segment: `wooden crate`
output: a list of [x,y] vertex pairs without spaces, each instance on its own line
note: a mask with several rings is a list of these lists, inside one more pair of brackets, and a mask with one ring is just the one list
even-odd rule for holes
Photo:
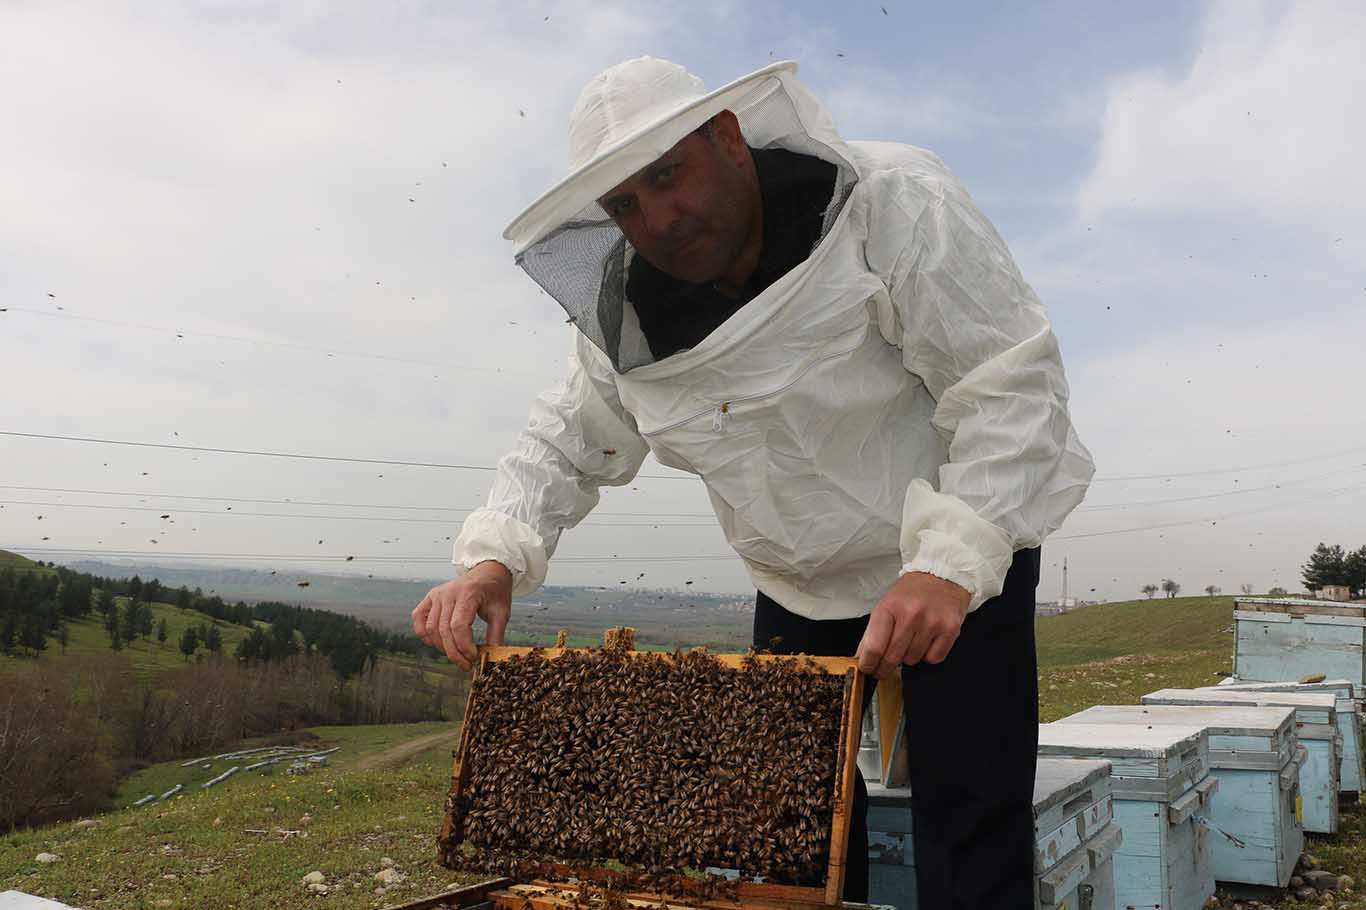
[[1350,681],[1330,679],[1311,683],[1289,682],[1244,681],[1231,676],[1215,687],[1200,687],[1227,690],[1314,693],[1332,692],[1337,700],[1335,706],[1339,731],[1342,735],[1343,749],[1339,785],[1341,795],[1354,802],[1363,789],[1362,782],[1366,775],[1363,765],[1362,730],[1362,700],[1355,695],[1355,688]]
[[[860,739],[860,720],[863,679],[853,658],[797,656],[805,666],[844,678],[840,738],[836,752],[839,764],[835,771],[836,790],[834,797],[825,880],[818,886],[789,885],[761,882],[738,882],[735,895],[743,903],[755,904],[774,903],[791,910],[807,907],[828,907],[841,905],[846,865],[846,853],[854,787],[854,774]],[[492,663],[537,652],[546,660],[555,660],[576,648],[482,647],[476,674]],[[468,744],[469,723],[462,724],[461,739],[456,751],[447,806],[452,806],[467,784],[463,772]],[[606,868],[556,864],[550,869],[558,876],[572,876],[587,880],[608,881],[620,875]],[[793,656],[775,655],[710,654],[724,666],[738,670],[751,658],[760,662],[793,660]],[[448,808],[441,833],[441,844],[459,840],[452,814]],[[668,657],[655,652],[621,651],[633,659]],[[476,690],[472,689],[466,708],[467,722],[475,707]]]
[[1339,771],[1343,748],[1336,718],[1336,698],[1330,693],[1227,691],[1219,686],[1200,689],[1163,689],[1141,697],[1142,704],[1255,706],[1294,708],[1296,715],[1296,735],[1308,754],[1300,769],[1300,793],[1303,801],[1302,824],[1306,832],[1333,834],[1338,830]]
[[1110,761],[1115,823],[1123,830],[1123,842],[1114,855],[1115,905],[1180,910],[1201,907],[1214,892],[1214,879],[1210,861],[1207,829],[1196,822],[1196,814],[1205,812],[1219,782],[1209,774],[1209,737],[1201,727],[1176,725],[1147,728],[1134,725],[1051,723],[1039,727],[1039,757]]
[[1358,699],[1366,692],[1366,604],[1284,598],[1236,598],[1235,603],[1235,628],[1234,675],[1243,680],[1272,682],[1297,679],[1320,673],[1331,679],[1345,679],[1353,683]]
[[1210,865],[1217,881],[1286,887],[1303,848],[1304,838],[1300,815],[1299,766],[1305,753],[1297,741],[1293,708],[1229,706],[1122,705],[1093,707],[1062,719],[1062,723],[1201,726],[1209,736],[1211,774],[1219,781],[1218,791],[1204,817],[1213,830],[1210,840]]
[[[1115,907],[1113,856],[1124,836],[1114,821],[1110,763],[1102,761],[1038,759],[1033,797],[1035,825],[1035,882],[1034,905],[1037,910],[1071,910],[1084,907],[1107,910]],[[911,814],[911,790],[869,785],[870,900],[905,910],[919,910]]]

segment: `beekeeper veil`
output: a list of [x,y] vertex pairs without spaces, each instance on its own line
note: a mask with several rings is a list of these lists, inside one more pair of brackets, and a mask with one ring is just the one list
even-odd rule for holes
[[825,211],[821,238],[829,231],[857,179],[848,153],[824,109],[795,78],[795,62],[774,63],[708,94],[699,78],[675,63],[643,56],[614,66],[594,77],[582,91],[570,117],[570,174],[529,206],[503,233],[514,244],[517,263],[550,295],[560,303],[581,332],[607,355],[617,371],[624,372],[654,361],[626,292],[628,268],[634,251],[596,199],[659,158],[718,113],[728,109],[736,115],[746,142],[753,148],[781,148],[829,161],[838,168],[831,201]]

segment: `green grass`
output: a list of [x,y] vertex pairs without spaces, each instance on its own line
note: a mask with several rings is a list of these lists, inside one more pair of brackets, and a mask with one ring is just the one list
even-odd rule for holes
[[[186,627],[204,624],[218,627],[223,640],[223,653],[231,654],[239,642],[251,632],[246,628],[210,618],[200,613],[179,609],[169,604],[151,603],[154,627],[164,618],[168,624],[168,637],[164,645],[158,642],[154,634],[148,638],[136,638],[132,643],[125,643],[121,653],[130,659],[133,669],[141,675],[175,668],[184,664],[186,659],[179,649],[180,636]],[[46,650],[40,652],[37,661],[77,661],[95,654],[113,653],[103,617],[95,611],[86,616],[69,622],[70,640],[65,650],[53,636],[49,638]],[[28,656],[0,655],[0,671],[32,664],[35,658]],[[120,610],[126,605],[126,597],[118,599]],[[202,655],[208,653],[202,646],[197,653]]]
[[39,567],[32,560],[7,550],[0,550],[0,571],[7,569],[35,572],[39,574],[55,574],[54,570],[47,567]]
[[[452,743],[444,748],[447,755],[453,749],[459,725],[455,720],[403,724],[346,726],[322,726],[277,737],[258,737],[243,741],[236,747],[243,749],[272,744],[295,744],[320,750],[340,745],[341,751],[329,756],[330,765],[341,771],[363,757],[413,739],[450,730]],[[132,773],[121,782],[114,804],[123,808],[149,793],[162,794],[180,782],[187,790],[198,791],[202,783],[222,773],[232,766],[251,764],[253,760],[249,757],[244,760],[218,760],[182,767],[183,758],[156,764]],[[269,773],[265,769],[239,774],[216,786],[226,790],[247,784],[259,777],[285,778],[288,761],[272,767]],[[217,754],[229,751],[221,748]]]
[[1091,606],[1057,616],[1040,618],[1035,624],[1040,666],[1068,665],[1121,656],[1213,650],[1227,650],[1231,656],[1232,636],[1222,631],[1232,624],[1233,598],[1218,596],[1129,601]]
[[[283,774],[234,778],[208,791],[197,790],[152,807],[116,811],[100,817],[97,828],[81,828],[70,822],[0,838],[0,890],[12,888],[86,907],[137,910],[168,907],[202,910],[312,907],[320,900],[307,894],[300,878],[317,869],[335,889],[324,905],[341,910],[378,907],[436,892],[462,879],[434,864],[435,845],[450,768],[450,745],[437,745],[396,769],[350,773],[343,762],[298,778]],[[435,724],[385,728],[319,728],[319,736],[349,741],[358,757]],[[377,897],[374,875],[387,855],[408,878]],[[62,860],[47,866],[33,861],[38,852],[56,853]]]

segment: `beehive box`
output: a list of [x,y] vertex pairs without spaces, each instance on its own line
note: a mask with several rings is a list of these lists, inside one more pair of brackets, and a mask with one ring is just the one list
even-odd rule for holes
[[1296,738],[1293,708],[1224,706],[1126,705],[1093,707],[1063,719],[1062,723],[1087,723],[1204,726],[1209,737],[1211,774],[1219,781],[1218,792],[1204,816],[1211,827],[1210,864],[1215,880],[1278,887],[1286,887],[1305,841],[1300,817],[1299,768],[1304,753]]
[[1243,680],[1272,682],[1298,679],[1321,672],[1327,678],[1352,681],[1359,699],[1366,690],[1366,604],[1284,598],[1236,598],[1235,603],[1235,630],[1234,675]]
[[[1060,910],[1086,907],[1107,910],[1115,906],[1112,856],[1122,841],[1122,831],[1114,822],[1109,762],[1051,759],[1038,760],[1033,797],[1035,824],[1035,910]],[[901,910],[919,910],[912,826],[910,789],[869,786],[870,898],[876,903],[894,906]]]
[[[439,849],[441,863],[451,868],[497,872],[526,885],[537,877],[611,882],[617,890],[649,891],[682,901],[709,899],[721,891],[741,904],[776,900],[794,908],[841,904],[863,681],[852,659],[709,654],[699,649],[671,654],[615,649],[482,648],[455,759]],[[740,875],[722,888],[716,876],[695,877],[699,869]]]
[[1355,688],[1348,680],[1326,680],[1312,683],[1290,682],[1249,682],[1230,677],[1215,687],[1203,687],[1223,690],[1316,693],[1331,693],[1335,695],[1338,728],[1342,736],[1343,746],[1339,785],[1342,796],[1355,800],[1362,791],[1362,781],[1366,774],[1363,768],[1362,729],[1362,702],[1355,694]]
[[1300,792],[1302,800],[1302,822],[1305,832],[1336,834],[1338,827],[1339,770],[1343,748],[1341,736],[1337,728],[1335,697],[1330,693],[1314,693],[1227,691],[1219,686],[1200,689],[1163,689],[1141,697],[1142,704],[1255,706],[1294,708],[1296,715],[1296,735],[1308,754],[1300,769]]
[[1219,782],[1209,774],[1208,734],[1201,727],[1172,725],[1147,728],[1134,725],[1053,723],[1039,727],[1039,756],[1108,761],[1112,764],[1112,790],[1115,822],[1122,830],[1123,841],[1113,856],[1115,906],[1186,910],[1200,907],[1214,892],[1214,881],[1210,860],[1207,829],[1196,821],[1196,815],[1205,813]]

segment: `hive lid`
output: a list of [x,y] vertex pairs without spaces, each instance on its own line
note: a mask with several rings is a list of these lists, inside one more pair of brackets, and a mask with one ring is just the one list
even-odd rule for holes
[[[1281,706],[1295,708],[1297,724],[1325,725],[1336,723],[1336,696],[1331,693],[1272,692],[1236,690],[1226,691],[1229,687],[1212,687],[1205,689],[1186,689],[1172,688],[1159,690],[1142,696],[1142,704]],[[1300,731],[1300,738],[1314,738],[1313,731]]]
[[1154,725],[1191,725],[1204,727],[1209,737],[1210,761],[1212,767],[1246,767],[1253,757],[1272,770],[1278,769],[1291,760],[1297,744],[1294,708],[1281,706],[1209,705],[1120,705],[1116,706],[1096,706],[1062,719],[1063,723],[1084,723]]

